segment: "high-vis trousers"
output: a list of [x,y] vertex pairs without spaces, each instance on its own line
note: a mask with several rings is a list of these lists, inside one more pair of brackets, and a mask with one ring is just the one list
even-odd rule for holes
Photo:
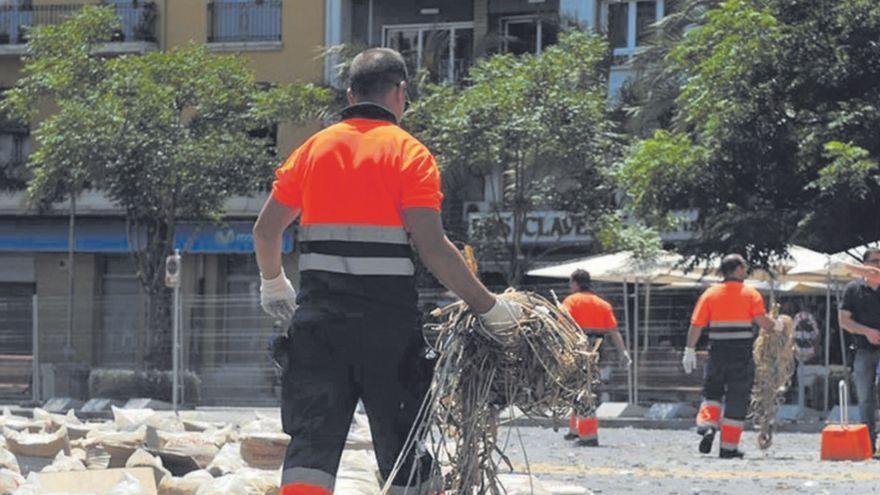
[[[424,358],[425,343],[421,336],[417,315],[384,307],[354,311],[349,308],[333,310],[299,307],[291,331],[288,368],[284,371],[282,393],[282,419],[284,431],[292,438],[287,450],[282,477],[281,495],[328,495],[333,493],[335,477],[354,411],[359,399],[363,401],[369,422],[380,473],[387,480],[410,432],[430,382],[433,363]],[[391,493],[416,495],[440,493],[440,483],[430,456],[417,454],[413,448],[394,481]]]
[[572,435],[576,435],[580,440],[589,441],[598,441],[598,418],[594,415],[586,417],[582,416],[572,415],[570,418],[569,431]]
[[747,415],[755,369],[752,353],[752,342],[732,343],[719,345],[715,344],[710,348],[708,365],[705,372],[703,392],[704,400],[697,417],[697,428],[721,430],[721,448],[727,450],[737,450],[742,433],[744,421]]

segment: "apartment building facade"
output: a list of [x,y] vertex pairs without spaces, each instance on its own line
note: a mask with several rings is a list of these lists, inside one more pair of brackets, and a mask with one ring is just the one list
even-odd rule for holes
[[[361,46],[388,46],[403,52],[411,70],[425,69],[432,80],[460,83],[477,58],[496,52],[538,53],[555,42],[562,25],[571,24],[607,33],[617,61],[610,74],[609,97],[614,98],[624,80],[631,75],[625,61],[643,45],[649,26],[664,15],[663,0],[0,0],[0,91],[13,86],[21,73],[29,26],[57,23],[86,4],[108,4],[116,10],[121,27],[101,50],[108,55],[137,54],[198,43],[217,53],[238,53],[245,57],[260,82],[304,81],[335,84],[334,61],[319,58],[320,48],[345,43]],[[42,361],[64,369],[142,365],[145,334],[141,307],[131,302],[139,299],[140,288],[130,259],[122,212],[98,191],[85,192],[77,200],[73,266],[68,265],[68,204],[61,204],[40,215],[24,206],[24,193],[12,184],[0,186],[0,302],[37,295],[37,311],[19,311],[15,321],[0,331],[5,352],[27,354],[34,348],[32,326],[36,326]],[[270,323],[251,305],[234,303],[258,295],[257,271],[252,255],[251,225],[266,195],[258,194],[230,199],[222,225],[182,223],[177,237],[189,246],[184,254],[183,293],[197,303],[184,313],[184,327],[203,336],[186,343],[198,357],[204,380],[220,383],[245,376],[237,366],[247,367],[263,349],[264,341],[251,337],[256,323],[266,332]],[[588,228],[567,222],[562,211],[535,212],[525,242],[537,246],[567,243],[574,245],[590,243]],[[0,161],[20,167],[35,146],[30,128],[0,120]],[[502,179],[500,173],[483,178],[456,208],[468,221],[491,209]],[[279,151],[286,155],[315,127],[279,126],[274,132]],[[82,395],[82,381],[59,371],[53,385],[55,394]],[[68,280],[73,269],[75,310],[68,315]],[[262,386],[271,370],[265,370],[251,382],[241,383],[243,388]],[[542,225],[564,225],[565,232],[543,229]],[[285,239],[285,251],[292,252],[291,235]],[[294,255],[285,257],[293,274]],[[230,393],[218,386],[216,394]]]
[[[98,191],[87,191],[77,198],[73,267],[68,264],[68,206],[66,202],[40,214],[26,207],[20,184],[7,183],[0,186],[0,321],[1,354],[30,354],[37,334],[41,363],[56,363],[54,384],[49,384],[43,394],[82,395],[84,369],[95,367],[142,367],[146,337],[141,290],[132,264],[121,210]],[[171,49],[192,43],[203,44],[214,53],[241,53],[261,83],[303,82],[324,83],[324,65],[317,52],[324,44],[325,0],[0,0],[0,91],[13,86],[21,74],[29,27],[57,23],[89,3],[113,6],[121,26],[100,53],[113,56]],[[251,226],[265,196],[265,192],[231,199],[222,225],[183,223],[176,237],[188,246],[184,255],[183,295],[207,301],[184,313],[184,327],[212,334],[198,342],[200,359],[218,369],[225,364],[254,358],[246,350],[262,353],[265,342],[242,341],[236,335],[254,333],[253,325],[270,326],[251,305],[223,302],[250,299],[258,294],[257,270],[252,255]],[[0,161],[12,167],[22,166],[35,146],[31,128],[0,120]],[[281,124],[271,131],[281,154],[293,150],[312,129]],[[74,305],[71,318],[68,314],[67,300],[70,269],[74,276]],[[36,311],[16,307],[16,301],[37,294]],[[288,235],[284,248],[290,253],[293,237]],[[65,374],[79,375],[67,381]]]

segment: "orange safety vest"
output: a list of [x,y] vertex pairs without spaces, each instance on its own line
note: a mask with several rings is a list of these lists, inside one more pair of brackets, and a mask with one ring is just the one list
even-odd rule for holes
[[572,294],[565,298],[562,304],[575,321],[585,333],[599,335],[608,333],[617,329],[617,322],[611,304],[592,292],[585,291]]
[[697,303],[691,319],[691,325],[698,327],[708,327],[710,340],[736,340],[751,339],[753,335],[752,326],[754,318],[766,312],[763,298],[758,291],[737,281],[727,281],[709,288],[702,294]]
[[308,273],[334,274],[344,277],[358,277],[360,281],[323,279],[319,284],[335,286],[333,290],[354,291],[367,298],[382,297],[370,292],[387,291],[388,279],[378,284],[364,284],[362,279],[376,277],[414,279],[415,272],[408,236],[403,226],[402,213],[405,208],[419,207],[440,210],[442,198],[439,170],[434,158],[423,144],[395,124],[393,115],[376,105],[364,104],[351,107],[342,121],[317,133],[296,149],[276,172],[272,195],[277,202],[302,211],[298,233],[299,265],[304,287],[309,281]]

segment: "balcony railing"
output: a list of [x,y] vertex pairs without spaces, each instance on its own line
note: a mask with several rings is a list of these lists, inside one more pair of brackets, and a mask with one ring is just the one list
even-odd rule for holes
[[[58,5],[6,6],[0,6],[0,44],[26,44],[28,28],[40,26],[59,24],[67,18],[82,9],[83,5],[79,4]],[[112,41],[138,41],[155,42],[155,26],[158,15],[158,11],[155,3],[151,1],[132,1],[112,3],[119,19],[121,27],[113,35]]]
[[238,42],[276,42],[281,41],[282,0],[252,0],[248,1],[222,0],[216,0],[208,3],[208,16],[209,22],[208,43]]

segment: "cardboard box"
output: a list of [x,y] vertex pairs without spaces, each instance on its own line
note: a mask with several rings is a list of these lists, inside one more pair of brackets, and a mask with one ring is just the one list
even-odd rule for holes
[[158,493],[152,468],[141,467],[125,469],[112,469],[92,471],[82,471],[58,473],[41,473],[37,474],[39,482],[46,492],[61,492],[73,494],[84,493],[104,495],[123,479],[125,472],[137,479],[147,494],[153,495]]

